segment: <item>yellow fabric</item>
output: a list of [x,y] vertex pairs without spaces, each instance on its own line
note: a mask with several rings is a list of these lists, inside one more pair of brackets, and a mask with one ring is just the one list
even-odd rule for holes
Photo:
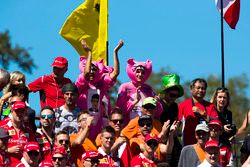
[[105,59],[104,60],[106,64],[107,54],[108,28],[108,22],[107,18],[108,10],[108,0],[87,0],[71,13],[71,14],[66,20],[60,31],[61,36],[67,40],[76,50],[81,56],[86,54],[83,49],[80,41],[84,39],[89,46],[91,47],[92,51],[92,59],[95,60]]

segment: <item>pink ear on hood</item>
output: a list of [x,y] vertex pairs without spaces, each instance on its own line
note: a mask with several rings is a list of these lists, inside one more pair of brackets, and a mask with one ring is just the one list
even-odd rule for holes
[[[91,63],[96,66],[98,70],[97,71],[95,75],[95,77],[93,81],[94,82],[98,82],[101,78],[104,72],[105,67],[104,65],[104,61],[103,59],[99,61],[95,61]],[[84,70],[86,63],[86,57],[81,56],[80,58],[79,67],[81,73],[85,72],[84,71]]]
[[126,71],[129,77],[133,83],[139,83],[136,78],[136,67],[141,66],[143,66],[145,70],[144,80],[141,82],[140,82],[141,84],[145,82],[148,79],[152,72],[152,61],[150,60],[145,61],[147,62],[137,62],[133,60],[135,59],[130,58],[129,60],[128,58],[127,64],[128,62],[126,69]]

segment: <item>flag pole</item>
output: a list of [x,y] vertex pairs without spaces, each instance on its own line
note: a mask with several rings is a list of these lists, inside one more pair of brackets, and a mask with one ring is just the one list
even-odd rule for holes
[[223,17],[223,0],[220,0],[221,12],[221,65],[222,81],[222,87],[226,86],[225,85],[225,81],[224,70],[224,32]]
[[[107,67],[109,64],[109,53],[108,46],[109,44],[108,39],[107,37],[106,46],[106,50],[107,54],[106,52],[106,57]],[[108,11],[107,13],[107,34],[108,32]],[[108,10],[108,0],[107,1],[107,12]]]

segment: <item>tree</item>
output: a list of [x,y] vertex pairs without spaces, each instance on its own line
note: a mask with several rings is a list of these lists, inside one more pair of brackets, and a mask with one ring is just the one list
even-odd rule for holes
[[4,69],[8,69],[9,66],[11,62],[16,63],[20,68],[26,72],[31,73],[32,73],[32,69],[37,67],[34,63],[27,49],[20,47],[17,43],[15,47],[14,48],[11,44],[11,41],[8,30],[3,33],[0,33],[0,64]]

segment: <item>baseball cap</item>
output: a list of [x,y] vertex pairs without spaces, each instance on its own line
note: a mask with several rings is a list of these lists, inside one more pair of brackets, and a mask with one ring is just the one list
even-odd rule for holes
[[219,127],[221,130],[222,128],[222,124],[220,120],[211,120],[208,125],[209,128],[211,125],[215,125]]
[[79,94],[78,91],[78,90],[77,86],[73,83],[69,83],[65,84],[62,88],[62,92],[64,93],[69,92],[71,92]]
[[207,141],[205,145],[205,149],[213,147],[218,148],[219,148],[219,144],[218,141],[212,140],[208,140],[210,141]]
[[98,159],[102,158],[102,155],[100,153],[93,151],[86,151],[82,156],[82,161],[88,158],[93,159]]
[[149,115],[143,115],[139,117],[138,123],[143,121],[147,120],[152,122],[152,117]]
[[35,151],[39,152],[40,150],[40,148],[38,142],[28,142],[24,147],[24,151],[28,152],[31,151]]
[[68,67],[68,62],[66,58],[62,57],[58,56],[60,57],[56,57],[53,62],[51,66],[61,68]]
[[56,154],[62,154],[64,156],[68,155],[67,154],[65,148],[61,146],[57,147],[55,147],[53,152],[52,155],[53,156]]
[[144,99],[143,102],[142,106],[144,106],[148,104],[150,104],[154,106],[156,106],[157,102],[155,98],[151,97],[148,97]]
[[146,135],[144,141],[147,142],[150,140],[154,140],[158,142],[159,144],[160,140],[157,135],[153,134],[155,133],[150,133]]
[[20,101],[16,101],[11,107],[11,109],[15,111],[15,110],[20,109],[26,109],[26,105],[25,102]]
[[209,129],[206,124],[200,123],[202,124],[198,124],[196,127],[195,131],[197,131],[201,130],[207,132],[209,132]]
[[9,137],[8,130],[7,132],[4,128],[0,127],[0,138],[4,138]]

